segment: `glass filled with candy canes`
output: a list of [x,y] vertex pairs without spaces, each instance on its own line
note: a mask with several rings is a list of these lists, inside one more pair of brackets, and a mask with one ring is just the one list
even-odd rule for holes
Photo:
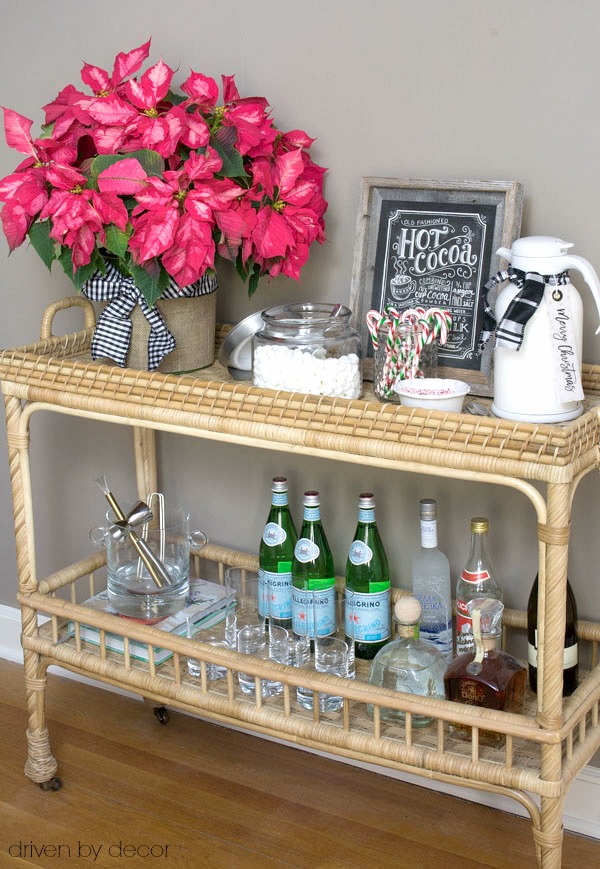
[[402,312],[388,305],[383,312],[369,311],[366,318],[374,352],[374,369],[373,386],[376,397],[384,401],[399,402],[399,397],[395,389],[396,383],[406,380],[427,377],[438,377],[437,352],[438,345],[446,343],[451,326],[451,316],[449,312],[436,308],[425,309],[421,308],[408,309]]

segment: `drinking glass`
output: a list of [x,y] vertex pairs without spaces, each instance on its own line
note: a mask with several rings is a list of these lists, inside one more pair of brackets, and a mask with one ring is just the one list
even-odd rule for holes
[[336,613],[337,627],[335,636],[345,641],[348,647],[347,672],[347,678],[355,678],[356,673],[355,666],[355,646],[354,637],[355,633],[354,624],[354,596],[352,590],[340,589],[336,589]]
[[[224,622],[208,627],[193,624],[192,620],[188,616],[187,623],[187,637],[220,648],[231,648],[226,636],[226,628]],[[221,665],[206,661],[206,677],[210,682],[226,677],[227,673],[227,668]],[[202,663],[198,658],[188,657],[187,666],[189,674],[196,678],[201,678]]]
[[[317,671],[334,675],[344,678],[348,678],[348,645],[345,641],[333,636],[315,639],[314,667]],[[326,694],[319,692],[319,711],[339,711],[343,706],[343,696],[339,695]]]
[[[307,659],[304,665],[307,670],[312,669],[348,678],[351,671],[353,679],[353,664],[349,666],[349,645],[343,638],[344,628],[341,635],[319,636],[317,631],[313,640],[314,652],[312,659]],[[324,712],[339,711],[343,705],[343,696],[319,692],[319,711]],[[297,698],[299,705],[308,710],[314,710],[314,694],[313,690],[300,685],[297,689]],[[338,614],[342,605],[341,594],[336,591],[336,616]],[[313,624],[318,624],[317,615],[313,607]],[[336,633],[340,631],[340,623],[338,622]]]
[[378,345],[374,352],[374,378],[373,385],[374,393],[380,400],[399,403],[400,398],[394,387],[397,381],[426,377],[437,377],[438,369],[438,340],[424,344],[422,338],[422,329],[406,322],[392,327],[385,324],[379,327],[377,335]]
[[[273,660],[282,664],[287,664],[289,660],[288,631],[280,626],[263,624],[247,625],[239,629],[237,635],[237,648],[238,652],[260,658],[264,660]],[[261,697],[268,697],[283,693],[283,683],[278,680],[261,678],[260,683]],[[239,670],[238,675],[239,684],[243,693],[255,695],[256,691],[256,676]]]
[[231,567],[226,570],[225,581],[227,601],[226,612],[226,637],[231,648],[235,648],[237,644],[237,636],[240,630],[245,627],[264,627],[266,622],[265,603],[266,594],[257,572],[243,568]]

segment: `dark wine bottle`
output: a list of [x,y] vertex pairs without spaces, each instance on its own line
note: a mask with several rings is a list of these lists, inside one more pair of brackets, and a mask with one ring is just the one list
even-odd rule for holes
[[[572,587],[567,579],[566,614],[566,621],[563,660],[563,696],[569,696],[575,689],[577,684],[578,662],[578,645],[576,629],[577,615],[577,607]],[[527,612],[529,681],[532,691],[537,692],[537,622],[538,600],[538,577],[537,574],[529,597]]]

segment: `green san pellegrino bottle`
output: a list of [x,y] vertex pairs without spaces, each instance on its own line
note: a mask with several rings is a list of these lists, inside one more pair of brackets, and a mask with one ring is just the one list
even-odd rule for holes
[[271,506],[263,532],[259,549],[259,598],[264,609],[263,615],[268,617],[272,623],[289,629],[292,624],[292,564],[297,534],[288,503],[288,480],[284,477],[273,477],[272,484]]
[[319,492],[307,490],[304,494],[304,506],[303,521],[300,534],[295,546],[292,567],[292,631],[299,636],[307,636],[314,639],[316,629],[318,637],[334,634],[336,627],[335,604],[335,577],[333,557],[321,521]]
[[373,493],[364,493],[359,496],[358,522],[353,541],[350,545],[346,568],[346,622],[345,631],[349,644],[354,640],[356,658],[372,659],[391,637],[390,584],[388,560],[375,520],[375,499]]

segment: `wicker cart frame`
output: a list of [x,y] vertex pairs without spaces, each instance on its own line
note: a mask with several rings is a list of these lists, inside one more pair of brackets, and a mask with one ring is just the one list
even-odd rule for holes
[[[562,640],[565,624],[566,577],[572,499],[582,478],[599,467],[600,367],[584,365],[585,408],[578,420],[558,426],[518,423],[494,418],[403,408],[366,398],[354,401],[258,389],[245,382],[232,382],[218,364],[194,377],[121,369],[92,362],[88,354],[94,325],[93,307],[78,297],[52,304],[45,313],[38,343],[0,353],[0,377],[6,412],[9,467],[12,488],[28,714],[26,775],[42,785],[52,782],[57,772],[45,720],[46,670],[51,663],[127,689],[154,701],[301,745],[445,782],[493,792],[516,799],[530,814],[538,864],[546,869],[561,866],[563,803],[570,784],[600,746],[600,667],[598,663],[600,624],[578,622],[579,641],[591,645],[591,667],[572,696],[562,699]],[[81,602],[93,592],[105,558],[100,552],[39,580],[36,569],[29,448],[31,416],[43,410],[132,427],[138,494],[157,490],[156,430],[412,473],[496,484],[519,491],[530,503],[537,515],[540,587],[538,620],[539,666],[538,695],[530,698],[523,716],[373,688],[362,679],[351,681],[243,656],[244,670],[259,678],[278,678],[285,688],[278,698],[249,698],[239,692],[235,675],[240,658],[236,652],[223,650],[85,608]],[[342,713],[306,712],[294,702],[298,685],[344,696]],[[200,554],[222,582],[226,564],[255,569],[256,557],[211,544]],[[84,308],[85,329],[56,338],[51,331],[56,312],[75,304]],[[202,661],[223,664],[228,677],[215,683],[189,677],[185,664],[190,654]],[[506,610],[505,631],[526,629],[526,613]],[[405,711],[405,725],[387,725],[379,715],[384,706]],[[494,750],[479,743],[485,729],[505,735],[503,747]],[[448,722],[464,723],[473,729],[468,743],[450,736]],[[101,642],[94,647],[82,640],[81,625],[95,625]],[[123,638],[123,654],[109,651],[105,634],[117,633]],[[139,662],[129,648],[134,641],[146,644],[148,662]],[[426,713],[435,720],[428,728],[412,727],[413,716]],[[157,646],[173,653],[168,662],[158,666],[154,658]]]

